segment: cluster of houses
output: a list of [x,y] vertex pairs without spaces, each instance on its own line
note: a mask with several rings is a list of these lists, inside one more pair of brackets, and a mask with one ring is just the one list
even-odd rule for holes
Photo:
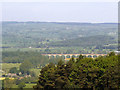
[[[21,75],[21,71],[19,74],[14,73],[10,73],[1,75],[0,80],[4,80],[5,78],[14,79],[16,78],[20,80],[21,79],[27,78],[32,76],[31,75],[27,75],[19,76]],[[3,70],[2,72],[4,72]]]

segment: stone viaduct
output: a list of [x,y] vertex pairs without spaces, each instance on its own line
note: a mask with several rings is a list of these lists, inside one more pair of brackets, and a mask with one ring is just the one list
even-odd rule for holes
[[[53,58],[62,57],[66,60],[68,60],[73,57],[75,58],[79,57],[80,54],[45,54],[41,54],[48,57],[49,58]],[[89,57],[94,58],[101,56],[106,56],[108,54],[81,54],[82,55],[85,57]]]

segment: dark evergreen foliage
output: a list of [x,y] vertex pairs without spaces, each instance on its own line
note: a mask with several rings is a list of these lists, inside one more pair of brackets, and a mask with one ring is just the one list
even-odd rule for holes
[[41,70],[40,74],[39,79],[36,86],[34,86],[34,89],[38,89],[42,88],[46,89],[57,88],[61,89],[64,88],[91,88],[96,89],[113,88],[120,88],[120,84],[119,80],[120,78],[118,70],[119,65],[118,62],[118,57],[120,57],[120,55],[116,55],[112,52],[106,57],[99,57],[95,59],[89,58],[84,58],[80,55],[76,62],[73,57],[72,59],[65,64],[63,64],[60,60],[56,66],[52,63],[51,65],[51,63],[46,66]]

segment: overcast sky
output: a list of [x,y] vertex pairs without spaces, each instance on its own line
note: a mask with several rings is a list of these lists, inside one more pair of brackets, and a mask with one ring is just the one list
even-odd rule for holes
[[116,2],[35,2],[18,2],[15,3],[11,2],[7,2],[2,4],[2,20],[5,21],[38,21],[61,22],[94,22],[92,23],[101,22],[117,22],[118,20],[118,3]]

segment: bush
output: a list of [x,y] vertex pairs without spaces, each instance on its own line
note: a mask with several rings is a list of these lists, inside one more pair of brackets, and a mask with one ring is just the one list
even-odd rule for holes
[[22,81],[22,83],[21,81],[18,85],[18,87],[21,89],[27,85],[24,84],[26,83]]

